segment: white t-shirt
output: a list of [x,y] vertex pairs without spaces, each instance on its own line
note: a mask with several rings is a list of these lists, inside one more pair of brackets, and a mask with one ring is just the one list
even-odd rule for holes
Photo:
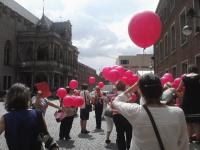
[[[159,144],[150,120],[145,110],[142,105],[139,105],[135,103],[128,103],[122,102],[127,100],[127,96],[122,93],[118,96],[117,96],[113,102],[113,107],[119,111],[131,124],[133,128],[132,133],[132,137],[130,150],[160,150]],[[165,107],[148,107],[150,111],[151,112],[160,134],[165,150],[189,150],[189,143],[187,131],[185,118],[182,109],[181,109],[177,107],[163,106]]]
[[[88,90],[84,90],[80,92],[80,96],[84,98],[84,102],[82,106],[79,108],[84,109],[85,107],[85,100],[88,105],[90,102],[90,94]],[[85,96],[84,94],[85,92]],[[86,101],[85,99],[86,97]]]

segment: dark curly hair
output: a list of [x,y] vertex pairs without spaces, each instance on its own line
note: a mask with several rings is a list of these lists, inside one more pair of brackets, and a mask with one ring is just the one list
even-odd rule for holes
[[142,93],[142,94],[146,101],[152,103],[150,102],[160,101],[161,96],[163,91],[162,85],[160,79],[155,75],[151,73],[147,74],[146,74],[141,77],[139,81],[139,87]]
[[27,88],[24,84],[20,83],[16,83],[14,84],[13,84],[6,95],[5,104],[5,109],[8,111],[13,111],[24,110],[28,108],[29,107],[29,103],[31,100],[31,93],[28,87]]

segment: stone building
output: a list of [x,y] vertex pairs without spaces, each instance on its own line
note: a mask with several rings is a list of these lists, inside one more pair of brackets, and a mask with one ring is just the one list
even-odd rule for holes
[[22,82],[26,84],[32,88],[35,83],[43,81],[47,81],[49,84],[51,89],[66,85],[71,79],[78,79],[78,55],[79,53],[77,49],[72,43],[72,27],[70,21],[58,22],[53,22],[44,15],[44,12],[40,20],[13,0],[0,0],[0,68],[1,71],[0,76],[0,91],[4,91],[8,89],[13,83],[18,82]]
[[[156,12],[161,18],[163,24],[163,28],[160,40],[154,45],[154,51],[155,73],[161,76],[167,72],[171,73],[176,77],[187,72],[187,68],[189,64],[197,64],[200,70],[200,36],[199,32],[200,22],[200,0],[160,0],[156,10]],[[187,36],[183,34],[183,29],[185,25],[189,25],[193,31],[191,35],[187,35]]]

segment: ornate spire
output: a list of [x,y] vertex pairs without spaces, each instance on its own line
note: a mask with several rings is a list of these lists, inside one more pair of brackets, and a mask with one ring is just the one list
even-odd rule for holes
[[44,17],[44,3],[45,5],[44,0],[43,1],[43,14],[42,14]]

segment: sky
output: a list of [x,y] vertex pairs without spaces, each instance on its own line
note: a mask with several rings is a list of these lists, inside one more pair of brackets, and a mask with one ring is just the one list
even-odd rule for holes
[[[142,48],[136,46],[130,39],[128,33],[128,26],[129,22],[133,16],[139,12],[148,10],[155,11],[158,4],[159,0],[44,0],[43,4],[43,0],[14,0],[32,13],[39,18],[41,18],[43,5],[44,4],[44,10],[47,17],[53,21],[63,21],[70,20],[72,27],[72,41],[73,45],[77,47],[80,52],[78,58],[79,62],[87,65],[95,69],[99,72],[103,67],[115,65],[116,59],[119,55],[131,55],[142,54],[143,52]],[[145,49],[145,53],[153,53],[152,47]]]

